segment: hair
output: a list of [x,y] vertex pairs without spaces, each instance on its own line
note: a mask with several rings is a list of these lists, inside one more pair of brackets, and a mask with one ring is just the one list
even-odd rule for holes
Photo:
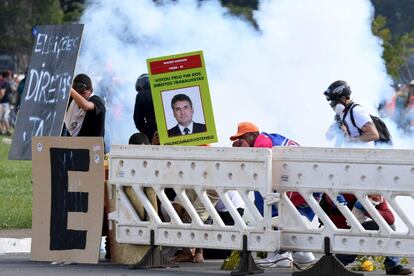
[[129,144],[140,145],[144,144],[145,145],[150,145],[150,143],[148,137],[143,133],[133,133],[129,139]]
[[12,72],[9,70],[5,70],[7,71],[2,72],[2,76],[3,78],[7,78],[12,75]]
[[136,81],[135,88],[137,92],[140,92],[144,90],[145,89],[149,89],[150,87],[149,78],[147,73],[143,73],[145,74],[140,75]]
[[73,82],[78,82],[82,83],[86,85],[86,89],[88,89],[92,90],[92,82],[89,76],[85,74],[79,74],[74,78]]
[[192,107],[192,102],[191,100],[187,95],[183,94],[179,94],[175,95],[172,99],[171,104],[171,108],[174,109],[174,104],[178,101],[185,101],[189,102],[191,109],[193,106]]

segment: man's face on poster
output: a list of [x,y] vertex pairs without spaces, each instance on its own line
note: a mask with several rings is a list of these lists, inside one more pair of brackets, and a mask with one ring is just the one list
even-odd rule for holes
[[191,105],[188,101],[176,101],[173,106],[173,110],[174,116],[178,123],[183,126],[188,126],[192,121],[193,113],[194,113],[193,109]]

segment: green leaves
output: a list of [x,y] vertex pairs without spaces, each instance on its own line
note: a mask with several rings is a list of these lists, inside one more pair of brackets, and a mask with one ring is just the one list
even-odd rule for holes
[[412,74],[408,66],[408,60],[414,52],[414,30],[408,33],[402,35],[393,39],[391,31],[387,26],[387,18],[379,14],[372,22],[372,28],[373,34],[377,36],[382,39],[384,49],[383,56],[385,61],[388,74],[395,78],[400,79],[401,68],[404,67],[408,70],[409,79],[412,79]]

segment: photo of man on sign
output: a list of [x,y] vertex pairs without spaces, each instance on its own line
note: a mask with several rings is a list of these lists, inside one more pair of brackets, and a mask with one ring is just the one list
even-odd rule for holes
[[163,101],[165,113],[167,117],[166,119],[166,123],[168,131],[168,137],[193,134],[206,132],[207,130],[204,117],[204,113],[202,108],[199,90],[198,86],[163,92]]
[[148,59],[147,61],[149,78],[160,144],[163,145],[188,145],[195,146],[208,144],[217,142],[217,137],[212,106],[208,84],[204,60],[202,51],[198,51]]

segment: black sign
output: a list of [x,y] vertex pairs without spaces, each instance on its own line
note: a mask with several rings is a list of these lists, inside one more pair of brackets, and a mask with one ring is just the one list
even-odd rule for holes
[[82,37],[83,25],[79,24],[68,25],[40,26],[39,25],[32,52],[29,68],[27,74],[23,96],[20,110],[18,114],[16,129],[13,138],[11,149],[9,153],[9,159],[27,160],[31,160],[31,144],[32,136],[61,136],[65,112],[70,93],[70,89],[72,81]]
[[[50,233],[50,250],[85,249],[87,231],[83,230],[77,230],[67,229],[68,217],[68,212],[82,212],[86,213],[88,210],[88,193],[82,192],[69,192],[68,171],[89,171],[89,165],[90,161],[89,156],[90,152],[86,149],[71,149],[51,148],[50,151],[51,180],[52,184],[51,212]],[[59,166],[54,165],[59,164]]]

